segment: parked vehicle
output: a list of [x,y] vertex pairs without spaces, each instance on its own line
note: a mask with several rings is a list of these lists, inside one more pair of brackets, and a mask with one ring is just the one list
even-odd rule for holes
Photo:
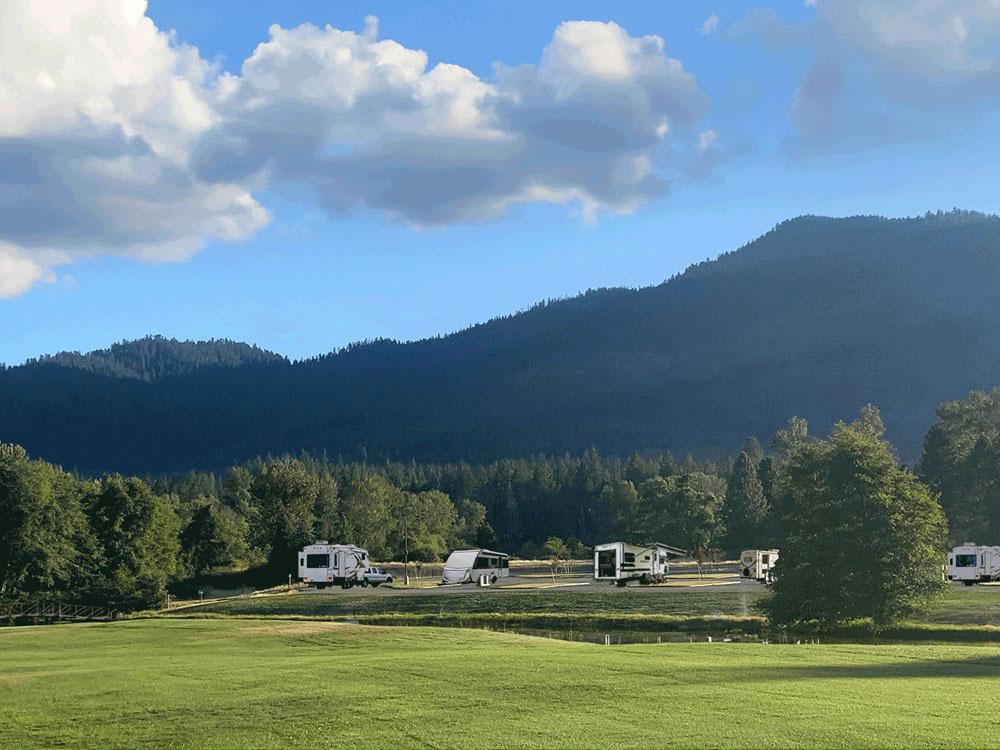
[[765,550],[744,550],[740,557],[740,574],[742,578],[767,583],[773,582],[774,578],[773,567],[779,556],[779,550],[775,549]]
[[384,583],[392,583],[393,577],[389,572],[382,568],[370,567],[363,571],[361,579],[361,586],[369,586],[376,587]]
[[321,589],[331,585],[339,585],[343,588],[349,588],[362,582],[364,571],[369,569],[368,551],[355,545],[331,544],[325,540],[320,540],[314,544],[306,546],[299,554],[298,575],[303,582],[312,584]]
[[442,584],[452,584],[472,582],[484,577],[487,583],[495,583],[500,579],[510,575],[508,554],[484,549],[466,549],[452,551],[445,563],[442,578]]
[[630,581],[635,580],[644,585],[663,581],[668,575],[670,560],[688,555],[685,550],[659,543],[644,545],[632,545],[622,542],[612,542],[594,546],[594,579],[614,582],[617,586],[624,586]]
[[953,581],[959,581],[968,586],[978,583],[982,583],[1000,580],[1000,546],[980,546],[968,541],[963,545],[957,546],[948,553],[947,574],[947,579]]

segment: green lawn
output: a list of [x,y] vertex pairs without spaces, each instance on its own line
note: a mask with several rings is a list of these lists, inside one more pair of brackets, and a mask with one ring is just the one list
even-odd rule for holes
[[[569,633],[603,639],[603,633],[621,634],[625,640],[655,640],[657,634],[696,634],[738,637],[790,637],[770,632],[757,606],[769,595],[764,589],[748,591],[724,590],[696,591],[673,589],[610,591],[578,590],[517,591],[500,589],[472,590],[462,593],[402,591],[384,595],[350,593],[306,594],[297,593],[223,601],[177,612],[185,618],[202,614],[355,620],[365,624],[483,627]],[[1000,587],[951,587],[925,612],[879,635],[882,642],[963,642],[1000,643]],[[827,634],[827,639],[845,641],[872,640],[868,627],[859,624]]]
[[401,591],[386,595],[343,593],[336,589],[328,594],[294,594],[229,600],[199,607],[197,611],[225,614],[339,616],[371,615],[391,613],[435,613],[458,614],[517,613],[583,614],[606,613],[718,616],[756,615],[755,604],[768,594],[763,590],[741,593],[730,591],[686,591],[682,589],[658,589],[654,591],[613,591],[506,590],[498,588],[458,593],[425,593]]
[[1000,743],[1000,654],[992,648],[968,646],[921,646],[681,644],[609,647],[470,630],[418,628],[379,628],[310,621],[149,619],[110,624],[12,628],[0,631],[0,747],[72,746],[77,747],[644,747],[997,747]]

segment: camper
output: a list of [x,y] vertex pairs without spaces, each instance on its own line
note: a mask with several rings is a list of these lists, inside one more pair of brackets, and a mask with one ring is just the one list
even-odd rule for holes
[[321,589],[331,585],[338,585],[346,589],[363,582],[365,570],[369,568],[369,558],[367,550],[358,546],[346,544],[330,544],[325,539],[303,548],[298,557],[298,577],[305,583],[314,585]]
[[483,580],[487,583],[494,584],[501,578],[508,577],[510,573],[509,564],[509,555],[501,552],[497,552],[485,549],[467,549],[453,551],[446,560],[441,584],[456,584]]
[[664,580],[669,570],[670,560],[688,555],[686,551],[668,545],[657,543],[646,545],[632,545],[622,542],[612,542],[594,546],[594,579],[600,581],[610,581],[619,586],[624,586],[630,581],[636,580],[641,584],[646,585]]
[[774,579],[773,567],[779,556],[779,550],[775,549],[765,550],[755,550],[744,550],[740,557],[740,576],[745,579],[753,580],[765,583],[771,583]]
[[1000,546],[978,546],[970,542],[954,548],[948,553],[947,574],[948,580],[962,583],[968,586],[978,583],[983,583],[993,581],[1000,581]]

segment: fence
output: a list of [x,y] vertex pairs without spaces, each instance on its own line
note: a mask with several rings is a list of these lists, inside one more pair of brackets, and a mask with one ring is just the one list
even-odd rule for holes
[[9,625],[30,623],[39,624],[66,621],[112,621],[118,618],[118,610],[89,605],[79,604],[31,602],[16,602],[18,603],[0,604],[0,623]]

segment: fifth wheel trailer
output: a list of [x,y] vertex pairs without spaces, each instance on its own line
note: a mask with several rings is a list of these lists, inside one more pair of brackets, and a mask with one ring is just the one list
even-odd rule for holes
[[365,571],[369,566],[369,557],[366,549],[354,545],[330,544],[324,539],[314,544],[305,546],[298,556],[298,576],[305,583],[310,583],[319,588],[324,588],[330,585],[337,585],[348,588],[362,583]]
[[967,542],[966,544],[955,547],[948,553],[947,578],[952,581],[961,582],[968,586],[978,583],[983,583],[1000,580],[1000,546],[981,546]]
[[638,581],[643,585],[663,581],[669,571],[669,561],[689,554],[685,550],[659,543],[644,545],[633,545],[622,542],[612,542],[594,546],[594,579],[600,581],[609,581],[623,587],[630,581]]

